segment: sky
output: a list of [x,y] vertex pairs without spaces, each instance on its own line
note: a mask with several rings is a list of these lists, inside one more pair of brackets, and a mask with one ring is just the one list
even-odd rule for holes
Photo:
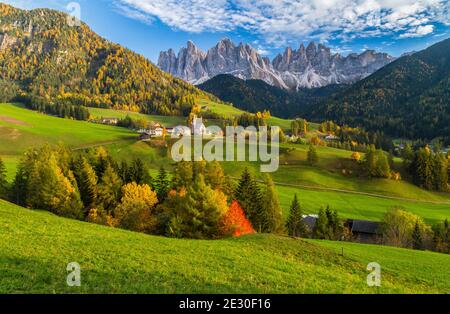
[[76,1],[54,0],[0,0],[0,1],[23,9],[44,8],[52,8],[78,16],[100,35],[144,55],[156,64],[160,51],[171,48],[177,51],[190,39],[200,48],[205,51],[213,46],[222,38],[229,38],[236,43],[244,42],[254,46],[262,55],[272,58],[289,46],[295,48],[313,41],[327,45],[334,52],[343,54],[358,53],[368,49],[385,52],[397,57],[406,52],[417,51],[450,37],[450,0],[444,0],[80,0]]

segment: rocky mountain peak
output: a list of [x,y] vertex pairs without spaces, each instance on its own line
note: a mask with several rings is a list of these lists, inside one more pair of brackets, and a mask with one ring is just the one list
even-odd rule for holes
[[261,79],[267,83],[281,88],[292,89],[320,87],[332,84],[346,84],[355,82],[364,78],[395,59],[386,54],[368,50],[360,54],[351,54],[346,57],[332,53],[330,48],[320,43],[310,42],[306,47],[302,43],[297,51],[288,46],[283,53],[276,56],[273,60],[263,57],[250,45],[243,43],[236,45],[228,38],[224,38],[205,53],[196,47],[193,42],[189,41],[186,48],[181,49],[177,57],[171,48],[166,52],[161,53],[158,64],[161,69],[173,75],[181,78],[193,84],[200,84],[213,77],[220,74],[230,74],[243,79]]

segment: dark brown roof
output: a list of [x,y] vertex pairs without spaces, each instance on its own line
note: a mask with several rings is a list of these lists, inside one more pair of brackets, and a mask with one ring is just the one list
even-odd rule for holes
[[378,222],[367,221],[359,220],[354,220],[352,223],[352,232],[357,233],[377,234],[379,233],[379,229],[380,223]]

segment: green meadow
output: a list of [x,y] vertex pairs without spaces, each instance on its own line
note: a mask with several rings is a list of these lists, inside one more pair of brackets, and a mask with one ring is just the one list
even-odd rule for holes
[[12,104],[0,104],[0,151],[1,155],[17,155],[23,153],[27,148],[48,143],[56,144],[61,142],[71,147],[78,147],[103,144],[133,139],[137,137],[135,133],[124,128],[106,126],[82,121],[78,121],[53,117],[26,109],[20,105]]
[[[57,217],[47,212],[33,211],[0,201],[0,286],[0,293],[193,293],[197,294],[212,293],[438,293],[450,293],[450,255],[358,244],[293,239],[271,235],[258,235],[213,241],[173,239],[145,235]],[[369,273],[366,269],[369,262],[379,262],[382,268],[382,287],[373,289],[367,285],[366,278]],[[66,283],[67,263],[76,262],[81,266],[81,287],[68,287]],[[344,256],[340,255],[344,247]]]

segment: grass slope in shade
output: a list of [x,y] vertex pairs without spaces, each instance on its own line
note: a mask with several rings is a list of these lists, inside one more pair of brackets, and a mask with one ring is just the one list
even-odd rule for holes
[[[204,241],[172,239],[144,235],[61,218],[46,212],[32,211],[0,201],[0,285],[0,293],[21,293],[25,292],[40,293],[446,293],[450,293],[449,255],[388,248],[380,248],[357,244],[338,243],[334,246],[327,242],[298,240],[268,235],[259,235],[215,241]],[[369,288],[366,283],[367,271],[367,261],[380,261],[383,267],[382,288]],[[66,267],[69,262],[78,262],[81,266],[81,287],[70,288],[66,284]],[[345,257],[340,256],[336,249],[341,245],[345,245]]]

